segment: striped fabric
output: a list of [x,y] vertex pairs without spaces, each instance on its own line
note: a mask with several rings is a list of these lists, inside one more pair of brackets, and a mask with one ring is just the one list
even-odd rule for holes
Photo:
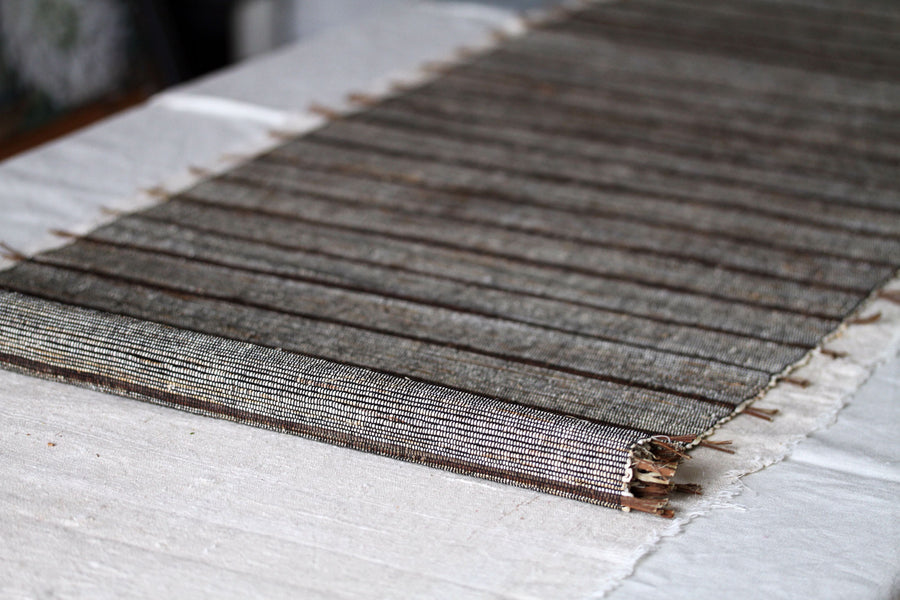
[[0,275],[0,362],[11,368],[224,418],[610,506],[670,515],[666,500],[681,450],[760,395],[857,309],[900,265],[900,8],[886,1],[634,0],[578,10],[451,68],[428,84],[377,102],[143,211],[120,218],[61,249],[31,257]]

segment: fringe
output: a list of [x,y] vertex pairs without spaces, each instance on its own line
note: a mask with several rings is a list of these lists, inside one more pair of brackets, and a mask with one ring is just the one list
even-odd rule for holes
[[684,445],[679,438],[658,436],[638,442],[632,449],[630,470],[631,476],[626,483],[627,493],[621,498],[624,510],[634,510],[653,514],[666,518],[672,518],[675,511],[668,506],[670,493],[676,492],[701,494],[701,487],[695,484],[676,484],[672,481],[680,463],[691,458],[686,454]]

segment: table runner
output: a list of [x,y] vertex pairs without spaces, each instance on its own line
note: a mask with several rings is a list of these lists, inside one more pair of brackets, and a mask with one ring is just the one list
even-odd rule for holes
[[[3,309],[5,362],[20,368],[382,453],[608,504],[662,512],[674,460],[665,441],[635,445],[655,435],[697,437],[766,388],[773,377],[803,356],[895,268],[897,218],[892,173],[890,62],[828,76],[819,63],[788,52],[778,57],[794,69],[773,68],[771,54],[734,59],[656,47],[621,34],[632,18],[659,19],[653,4],[591,8],[456,68],[429,85],[332,124],[142,213],[122,219],[61,250],[41,255],[3,274],[7,294]],[[686,79],[699,60],[729,80],[699,116],[689,112],[697,82]],[[805,103],[764,89],[773,82],[808,93]],[[867,134],[839,156],[828,151],[853,130]],[[708,19],[717,27],[746,25],[741,19],[717,13]],[[687,32],[683,47],[709,42],[697,32]]]

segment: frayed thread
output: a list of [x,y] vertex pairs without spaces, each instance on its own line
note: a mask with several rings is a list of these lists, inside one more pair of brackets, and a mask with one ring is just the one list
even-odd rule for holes
[[669,496],[674,492],[697,494],[703,493],[698,485],[690,484],[674,484],[672,480],[680,463],[689,458],[680,442],[666,436],[657,436],[637,443],[632,449],[631,477],[627,484],[628,495],[622,496],[622,503],[624,508],[658,515],[668,519],[674,517],[674,511],[668,506]]
[[23,253],[18,251],[10,246],[4,242],[0,242],[0,247],[3,251],[0,255],[1,256],[6,259],[17,262],[21,262],[29,260],[29,257]]
[[343,115],[340,111],[333,109],[318,103],[313,102],[308,106],[307,110],[311,113],[329,120],[336,120],[341,119]]
[[882,313],[880,311],[866,317],[858,317],[847,320],[846,323],[850,325],[866,325],[875,323],[879,321],[882,317]]
[[763,420],[772,421],[774,416],[779,413],[778,409],[767,409],[749,406],[744,408],[741,414],[746,414]]

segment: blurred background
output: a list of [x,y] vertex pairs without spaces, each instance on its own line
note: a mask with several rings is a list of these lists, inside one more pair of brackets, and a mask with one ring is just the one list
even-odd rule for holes
[[[153,93],[272,49],[413,0],[0,0],[0,160],[146,100]],[[550,0],[474,0],[478,3],[523,8],[549,4]]]

